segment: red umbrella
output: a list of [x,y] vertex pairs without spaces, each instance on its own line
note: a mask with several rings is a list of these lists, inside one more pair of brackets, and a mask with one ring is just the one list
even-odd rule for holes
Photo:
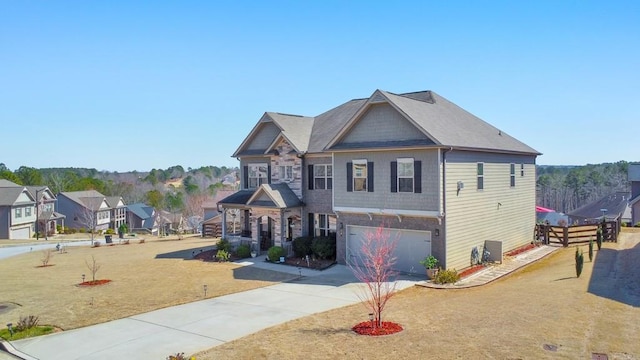
[[555,210],[550,209],[539,206],[536,206],[536,212],[555,212]]

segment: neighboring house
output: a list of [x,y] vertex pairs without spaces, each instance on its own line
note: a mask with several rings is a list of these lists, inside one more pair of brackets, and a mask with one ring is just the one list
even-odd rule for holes
[[561,212],[557,212],[554,210],[538,206],[536,206],[536,222],[539,224],[545,224],[555,226],[569,226],[569,216]]
[[114,196],[110,197],[106,197],[106,201],[111,209],[110,219],[111,225],[109,226],[117,232],[120,226],[127,223],[127,219],[126,214],[127,206],[124,201],[122,197],[118,196]]
[[[32,207],[26,204],[16,205],[16,208],[23,208],[16,214],[14,210],[14,216],[21,215],[15,219],[15,226],[9,235],[7,223],[8,218],[3,216],[0,220],[0,226],[4,231],[0,230],[0,238],[6,238],[10,235],[14,238],[26,238],[33,237],[37,231],[44,238],[56,233],[56,225],[64,226],[64,215],[58,213],[54,211],[56,198],[47,186],[23,186],[4,179],[0,179],[0,199],[4,196],[9,196],[4,201],[11,201],[12,194],[17,194],[23,192],[25,188],[33,200]],[[26,222],[29,222],[30,216],[34,216],[33,223],[27,226]],[[26,227],[31,227],[28,235]],[[36,206],[36,197],[37,201],[38,206]],[[14,190],[7,190],[10,188]]]
[[66,216],[55,211],[55,206],[57,201],[56,197],[48,187],[44,186],[27,186],[27,188],[32,195],[37,199],[38,206],[36,208],[36,215],[38,219],[36,230],[40,233],[42,237],[51,236],[57,232],[57,225],[60,225],[63,229],[65,225],[64,221]]
[[631,209],[631,221],[632,225],[640,224],[640,162],[635,164],[629,164],[628,173],[628,180],[631,184],[631,198],[629,202]]
[[30,239],[34,234],[34,228],[36,220],[35,198],[29,191],[27,187],[19,185],[4,179],[0,179],[0,239]]
[[568,213],[569,219],[571,224],[581,224],[596,223],[603,220],[603,216],[608,221],[621,221],[629,205],[630,194],[627,192],[617,192],[606,196],[605,196],[595,201],[585,205]]
[[133,232],[141,230],[149,231],[152,235],[157,235],[158,231],[157,215],[155,209],[152,207],[142,203],[136,203],[127,205],[127,222],[130,232]]
[[111,208],[108,203],[105,196],[94,190],[88,190],[86,191],[62,192],[58,194],[57,208],[59,212],[66,216],[66,222],[69,228],[92,230],[93,229],[98,231],[108,229],[111,222]]
[[217,190],[215,195],[212,199],[205,201],[202,205],[204,216],[205,221],[214,217],[220,214],[220,212],[218,209],[218,202],[235,193],[237,190],[227,190],[221,189]]
[[[290,240],[302,235],[335,237],[337,247],[337,261],[344,264],[358,262],[363,235],[383,225],[398,242],[396,253],[398,271],[423,273],[424,269],[418,262],[430,253],[436,256],[443,267],[460,269],[470,266],[470,257],[474,248],[482,248],[486,240],[501,240],[505,252],[530,242],[535,223],[535,162],[538,152],[431,91],[397,94],[377,90],[368,98],[352,100],[315,117],[268,112],[264,114],[233,155],[241,161],[241,186],[239,191],[219,202],[225,218],[231,209],[239,214],[243,238],[250,238],[254,247],[263,251],[273,245],[290,246]],[[228,219],[222,221],[224,236],[228,236]]]
[[175,213],[164,210],[160,210],[157,215],[157,220],[160,227],[165,235],[177,232],[185,231],[185,226],[184,219],[181,213]]

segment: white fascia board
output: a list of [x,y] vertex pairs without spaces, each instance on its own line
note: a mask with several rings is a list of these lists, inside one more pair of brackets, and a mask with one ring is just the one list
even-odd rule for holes
[[342,207],[338,206],[333,208],[334,212],[356,213],[378,215],[403,216],[420,217],[439,218],[443,216],[439,211],[409,210],[403,209],[389,209],[371,208],[349,207]]

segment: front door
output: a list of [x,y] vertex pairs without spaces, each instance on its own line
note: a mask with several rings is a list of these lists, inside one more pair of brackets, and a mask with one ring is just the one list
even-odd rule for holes
[[271,228],[272,230],[272,219],[266,216],[266,223],[263,218],[260,218],[258,225],[258,229],[260,238],[260,251],[266,251],[273,245],[272,234]]

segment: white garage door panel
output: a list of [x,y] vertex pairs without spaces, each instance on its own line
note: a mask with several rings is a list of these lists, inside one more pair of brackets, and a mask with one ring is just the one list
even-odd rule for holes
[[15,229],[11,230],[10,237],[10,239],[29,239],[30,237],[30,231],[29,227],[25,227],[23,228]]
[[[388,231],[391,239],[397,239],[397,244],[395,253],[396,259],[396,264],[395,269],[402,272],[411,273],[424,273],[424,267],[418,263],[431,253],[431,233],[428,231],[403,230],[398,229],[386,228],[385,231]],[[375,233],[377,228],[371,227],[351,226],[347,226],[347,261],[353,263],[359,260],[359,254],[367,232]]]

